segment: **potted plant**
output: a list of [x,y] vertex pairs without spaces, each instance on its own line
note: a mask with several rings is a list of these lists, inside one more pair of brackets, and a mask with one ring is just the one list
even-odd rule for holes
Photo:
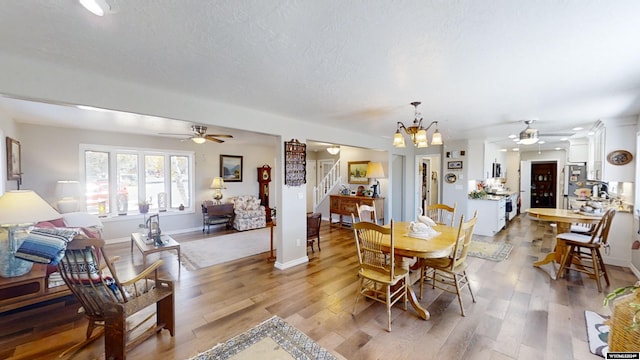
[[614,352],[636,352],[640,346],[640,289],[640,280],[633,285],[619,288],[608,294],[604,300],[604,307],[612,303],[612,314],[611,318],[608,322],[610,327],[610,332],[608,337],[609,349]]

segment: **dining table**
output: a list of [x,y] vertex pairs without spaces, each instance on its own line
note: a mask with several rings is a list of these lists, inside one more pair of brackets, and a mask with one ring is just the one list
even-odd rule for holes
[[[394,253],[395,257],[402,258],[402,268],[409,268],[413,259],[417,259],[419,262],[424,259],[447,257],[451,252],[456,242],[458,229],[450,226],[442,225],[438,224],[432,227],[438,233],[427,239],[408,236],[410,222],[394,222]],[[421,306],[413,289],[409,286],[408,300],[421,318],[427,321],[430,317],[429,312]],[[382,242],[383,251],[390,252],[390,243],[389,238],[385,238]],[[415,282],[410,280],[411,285]]]
[[[529,216],[538,220],[556,223],[557,234],[566,233],[571,232],[571,225],[576,223],[585,224],[596,224],[602,219],[602,214],[593,214],[583,213],[578,210],[568,209],[546,208],[531,208],[526,210]],[[548,254],[544,259],[534,262],[533,265],[537,267],[554,262],[560,264],[564,255],[568,250],[568,247],[564,241],[556,238],[556,245],[553,251]]]

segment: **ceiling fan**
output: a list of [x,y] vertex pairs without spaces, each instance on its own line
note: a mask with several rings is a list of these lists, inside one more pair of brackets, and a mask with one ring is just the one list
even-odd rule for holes
[[207,141],[207,140],[218,143],[222,143],[225,141],[217,138],[233,138],[233,135],[223,134],[207,134],[207,127],[202,125],[191,125],[192,134],[163,133],[160,133],[160,135],[185,136],[189,137],[186,139],[191,139],[194,143],[201,144]]
[[574,135],[576,133],[555,133],[541,134],[537,129],[530,127],[536,120],[524,120],[524,123],[528,126],[523,130],[519,133],[519,139],[518,143],[520,144],[529,145],[537,143],[540,139],[538,138],[541,136],[548,137],[555,136],[559,136],[566,137]]

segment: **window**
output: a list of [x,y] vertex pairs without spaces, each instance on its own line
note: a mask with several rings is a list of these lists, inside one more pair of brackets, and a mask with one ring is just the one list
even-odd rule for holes
[[158,194],[167,193],[169,198],[168,205],[169,209],[177,209],[182,205],[186,208],[192,208],[193,177],[192,173],[193,153],[180,151],[119,148],[94,145],[81,145],[81,154],[86,192],[85,195],[87,212],[101,215],[132,214],[138,214],[138,203],[144,201],[150,202],[150,211],[158,210]]

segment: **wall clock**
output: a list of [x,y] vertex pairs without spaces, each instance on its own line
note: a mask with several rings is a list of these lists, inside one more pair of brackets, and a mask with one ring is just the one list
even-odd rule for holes
[[453,173],[449,173],[445,175],[445,181],[448,183],[455,183],[457,179],[457,176]]
[[607,160],[610,164],[615,165],[624,165],[629,163],[633,160],[633,156],[629,151],[623,150],[617,150],[610,152],[607,156]]

